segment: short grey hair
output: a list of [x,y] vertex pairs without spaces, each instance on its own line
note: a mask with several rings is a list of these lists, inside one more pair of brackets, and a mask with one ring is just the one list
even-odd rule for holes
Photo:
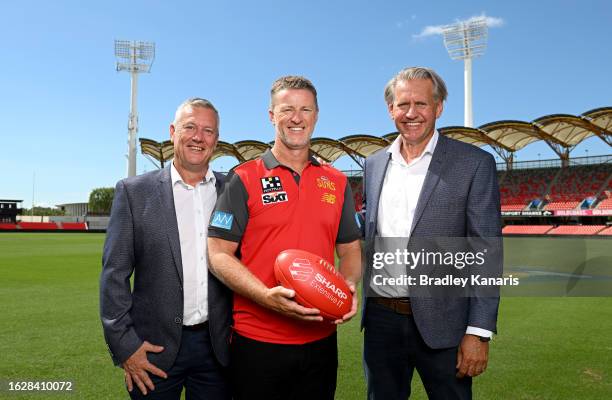
[[436,101],[443,102],[446,100],[448,92],[445,84],[443,80],[436,72],[431,69],[423,67],[409,67],[402,70],[393,77],[385,86],[384,93],[385,100],[387,104],[392,104],[394,101],[394,93],[396,85],[400,81],[406,81],[418,79],[429,79],[433,84],[433,96]]
[[212,103],[209,100],[197,97],[193,97],[186,100],[179,105],[175,113],[174,122],[173,120],[173,125],[176,125],[180,116],[180,114],[184,108],[189,107],[196,108],[196,107],[209,109],[215,112],[217,119],[217,124],[219,128],[220,122],[219,113]]

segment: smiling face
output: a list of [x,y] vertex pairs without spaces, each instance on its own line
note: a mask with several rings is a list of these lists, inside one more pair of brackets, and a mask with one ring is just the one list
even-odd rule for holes
[[202,174],[202,178],[207,171],[208,165],[218,141],[218,118],[216,112],[210,108],[186,106],[178,113],[176,120],[170,126],[170,134],[174,147],[174,165],[182,176],[183,170],[193,174]]
[[275,146],[281,146],[287,149],[293,150],[308,149],[311,137],[317,121],[318,113],[315,97],[311,91],[304,89],[283,89],[273,95],[271,111],[269,111],[270,119],[275,127]]
[[388,105],[388,110],[402,138],[403,145],[407,147],[411,146],[424,147],[432,136],[435,129],[435,121],[441,115],[443,108],[442,102],[435,100],[433,92],[433,84],[431,80],[427,79],[398,80],[394,90],[394,102]]

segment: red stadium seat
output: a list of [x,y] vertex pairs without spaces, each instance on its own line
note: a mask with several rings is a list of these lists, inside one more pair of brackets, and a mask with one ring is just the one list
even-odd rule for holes
[[20,222],[18,225],[24,230],[57,230],[58,226],[53,222]]
[[612,226],[610,226],[597,233],[597,235],[599,235],[612,236]]
[[17,224],[7,223],[0,223],[0,230],[10,230],[17,229]]
[[87,230],[87,226],[86,223],[82,222],[76,223],[63,222],[61,225],[63,230]]
[[505,234],[519,234],[532,235],[545,234],[554,227],[551,225],[508,225],[503,228],[502,232],[505,236]]
[[553,235],[595,235],[607,227],[604,225],[561,225],[548,232],[548,234]]

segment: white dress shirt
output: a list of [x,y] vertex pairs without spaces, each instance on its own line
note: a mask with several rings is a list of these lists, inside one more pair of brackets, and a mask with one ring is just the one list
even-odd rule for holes
[[193,325],[205,322],[208,318],[208,300],[207,291],[208,287],[207,242],[207,226],[216,201],[215,176],[209,168],[203,181],[194,186],[185,183],[173,163],[170,168],[175,209],[179,234],[183,274],[183,294],[184,298],[183,325]]
[[[418,201],[433,154],[440,134],[436,130],[426,146],[422,154],[407,163],[401,153],[401,138],[399,134],[387,151],[391,156],[384,180],[380,196],[377,219],[377,226],[378,236],[385,238],[397,238],[397,240],[385,240],[381,242],[389,244],[389,249],[376,248],[376,252],[393,252],[399,248],[406,248],[410,237],[410,233]],[[409,297],[408,286],[386,285],[382,286],[373,285],[373,290],[379,295],[385,297]],[[396,265],[376,271],[384,277],[398,277],[405,273],[406,265]],[[486,337],[492,337],[492,332],[484,329],[468,326],[466,333]]]

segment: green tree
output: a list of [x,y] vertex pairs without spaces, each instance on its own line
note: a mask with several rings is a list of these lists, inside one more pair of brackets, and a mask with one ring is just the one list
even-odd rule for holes
[[110,214],[113,199],[114,195],[114,188],[111,187],[107,188],[97,188],[93,190],[90,194],[88,207],[89,209],[89,213],[99,214],[103,214],[107,215]]
[[62,216],[66,213],[61,209],[49,207],[43,207],[35,206],[33,214],[31,208],[22,208],[19,214],[26,216],[30,215],[41,216]]

